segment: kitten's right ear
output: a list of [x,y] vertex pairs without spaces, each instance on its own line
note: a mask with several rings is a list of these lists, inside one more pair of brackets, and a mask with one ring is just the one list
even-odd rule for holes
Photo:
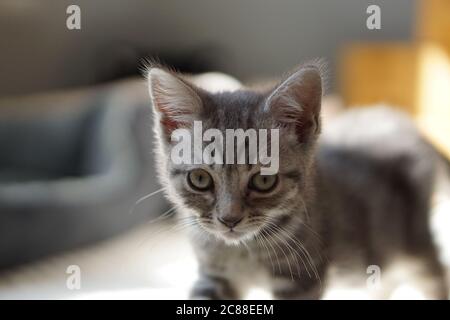
[[159,118],[162,129],[168,136],[176,129],[183,127],[190,127],[197,116],[200,112],[202,105],[201,99],[193,87],[184,80],[172,73],[160,68],[154,67],[149,69],[148,74],[148,87],[152,103],[154,110]]
[[269,112],[275,121],[282,126],[295,127],[295,131],[300,142],[307,142],[312,136],[317,136],[320,131],[320,114],[323,85],[323,78],[324,66],[322,62],[312,62],[303,65],[280,83],[272,92],[266,100],[265,106],[265,110]]

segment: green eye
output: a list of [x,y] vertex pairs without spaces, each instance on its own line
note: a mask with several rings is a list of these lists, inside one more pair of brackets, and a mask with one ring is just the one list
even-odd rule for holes
[[278,179],[277,175],[262,175],[258,173],[258,174],[253,175],[251,179],[250,178],[249,188],[259,192],[268,192],[270,191],[276,186]]
[[213,183],[212,178],[208,172],[202,169],[195,169],[191,171],[190,171],[188,175],[188,182],[192,188],[200,191],[204,191],[211,188]]

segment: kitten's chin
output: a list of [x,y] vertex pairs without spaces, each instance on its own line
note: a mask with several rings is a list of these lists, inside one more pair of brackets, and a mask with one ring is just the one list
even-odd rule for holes
[[254,237],[254,233],[253,232],[245,231],[238,231],[232,230],[234,231],[228,231],[217,234],[215,235],[220,239],[225,242],[225,244],[234,246],[242,244],[242,242],[248,241],[252,239]]

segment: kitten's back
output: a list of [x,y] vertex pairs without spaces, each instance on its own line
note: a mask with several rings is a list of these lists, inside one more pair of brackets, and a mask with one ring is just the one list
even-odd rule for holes
[[[318,196],[326,202],[322,209],[326,225],[325,231],[331,250],[330,254],[337,263],[358,270],[363,276],[368,265],[377,265],[383,268],[391,264],[400,256],[413,256],[423,263],[421,273],[436,277],[442,277],[442,269],[438,261],[429,225],[431,198],[434,186],[439,155],[425,140],[408,117],[400,112],[384,107],[352,110],[324,124],[323,134],[320,140],[318,158],[319,175],[321,182]],[[433,292],[444,293],[445,288],[433,288]],[[434,286],[440,281],[432,281]]]

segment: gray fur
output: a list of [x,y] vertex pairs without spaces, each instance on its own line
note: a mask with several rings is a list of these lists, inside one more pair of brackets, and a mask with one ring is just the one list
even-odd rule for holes
[[[268,195],[256,195],[246,190],[248,178],[258,170],[259,165],[174,165],[169,158],[171,145],[165,119],[173,114],[157,107],[158,101],[171,93],[158,86],[160,80],[149,72],[150,90],[155,111],[155,127],[158,143],[156,151],[161,182],[166,189],[166,194],[193,230],[192,240],[200,264],[200,279],[192,291],[193,298],[241,298],[246,286],[266,283],[276,298],[319,298],[323,292],[326,270],[331,264],[341,273],[365,279],[367,265],[379,265],[383,271],[401,256],[413,258],[420,266],[419,271],[426,294],[432,298],[445,298],[447,293],[441,266],[438,261],[428,225],[428,216],[435,175],[436,152],[423,140],[414,127],[404,116],[385,108],[352,111],[325,126],[323,135],[318,139],[320,131],[321,68],[315,63],[304,65],[289,75],[271,90],[264,92],[245,90],[212,94],[200,89],[174,73],[166,71],[166,76],[187,86],[195,97],[185,98],[179,101],[201,101],[200,109],[196,105],[186,119],[196,118],[203,121],[203,129],[214,128],[222,130],[234,128],[281,128],[279,185]],[[214,192],[194,192],[186,183],[187,171],[199,166],[210,173],[214,181]],[[228,230],[216,220],[222,214],[239,214],[245,219],[235,228],[240,237],[228,238],[225,234]],[[190,125],[177,118],[184,127]]]

